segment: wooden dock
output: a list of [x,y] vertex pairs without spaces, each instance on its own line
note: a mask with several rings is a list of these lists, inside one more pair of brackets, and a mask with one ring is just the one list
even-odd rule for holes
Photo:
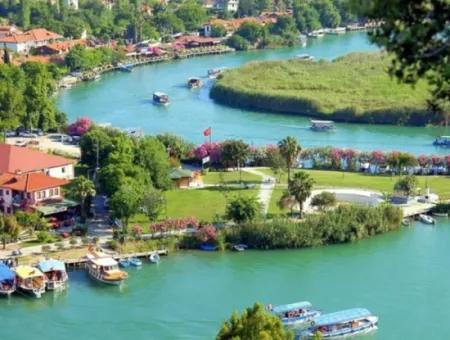
[[406,206],[402,207],[404,217],[412,217],[417,216],[421,214],[426,214],[431,211],[431,209],[437,204],[427,203],[413,203],[415,204],[410,204]]

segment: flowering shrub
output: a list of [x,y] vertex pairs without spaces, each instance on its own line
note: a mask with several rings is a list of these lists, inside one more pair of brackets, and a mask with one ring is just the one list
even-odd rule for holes
[[143,232],[143,230],[142,226],[138,225],[135,225],[134,227],[133,225],[132,232],[135,237],[139,237]]
[[69,135],[77,136],[81,136],[88,132],[92,126],[92,122],[90,118],[86,117],[80,117],[82,118],[78,118],[75,122],[71,124],[67,127],[67,131]]
[[200,160],[209,155],[211,163],[216,163],[220,162],[221,148],[221,144],[219,143],[211,142],[205,142],[199,146],[194,150],[194,154],[197,159]]
[[198,240],[204,243],[212,243],[216,242],[217,238],[217,233],[216,229],[213,225],[207,224],[209,225],[205,225],[198,230],[197,231],[195,235]]
[[172,230],[183,230],[189,228],[193,228],[197,229],[199,226],[199,221],[194,217],[185,217],[187,218],[173,219],[168,219],[164,221],[158,222],[150,225],[150,231],[155,232],[164,232]]

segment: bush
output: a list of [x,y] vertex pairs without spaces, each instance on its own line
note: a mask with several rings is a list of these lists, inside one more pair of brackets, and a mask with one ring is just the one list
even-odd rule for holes
[[73,247],[78,244],[78,241],[75,237],[71,237],[69,241],[69,244]]
[[119,242],[116,240],[110,240],[108,244],[109,248],[110,248],[115,251],[118,251],[120,247]]
[[244,38],[236,34],[232,36],[226,41],[226,44],[230,47],[235,49],[239,51],[241,50],[244,51],[249,49],[250,45],[248,41]]
[[322,211],[327,208],[330,207],[334,206],[336,203],[336,196],[334,193],[325,191],[314,196],[311,201],[311,205],[318,208],[318,209]]
[[37,240],[41,243],[50,243],[54,241],[54,236],[52,236],[49,232],[45,231],[39,231],[36,236],[37,236]]

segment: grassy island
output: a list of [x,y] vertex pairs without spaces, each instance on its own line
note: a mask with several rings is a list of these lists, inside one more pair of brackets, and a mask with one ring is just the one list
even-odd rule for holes
[[427,110],[426,100],[429,96],[428,85],[424,82],[419,82],[415,87],[405,84],[400,84],[386,73],[391,59],[384,53],[354,53],[331,61],[307,62],[299,60],[252,62],[242,67],[224,72],[216,82],[211,91],[211,97],[220,103],[237,107],[257,109],[296,114],[339,121],[390,124],[423,125],[429,123],[432,117]]

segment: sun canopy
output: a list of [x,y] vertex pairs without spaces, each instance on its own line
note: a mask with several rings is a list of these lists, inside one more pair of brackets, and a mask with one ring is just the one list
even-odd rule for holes
[[3,281],[13,280],[15,276],[15,274],[9,267],[2,263],[0,263],[0,282]]
[[293,310],[303,309],[312,307],[312,305],[310,302],[306,301],[301,301],[303,302],[298,302],[284,305],[276,306],[274,307],[272,311],[277,314],[279,314],[287,312]]
[[18,276],[24,279],[40,276],[42,276],[43,275],[41,271],[39,269],[29,266],[19,266],[15,268],[15,269],[17,276]]
[[117,265],[117,261],[110,257],[104,257],[102,258],[95,258],[91,259],[92,262],[98,266],[115,266]]
[[314,319],[315,324],[317,327],[326,326],[334,324],[349,322],[353,320],[371,316],[372,315],[367,309],[361,308],[353,308],[355,309],[350,309],[337,312],[323,315],[319,316]]
[[59,271],[64,271],[66,270],[64,262],[52,259],[48,259],[50,260],[46,260],[39,262],[38,267],[42,272]]

